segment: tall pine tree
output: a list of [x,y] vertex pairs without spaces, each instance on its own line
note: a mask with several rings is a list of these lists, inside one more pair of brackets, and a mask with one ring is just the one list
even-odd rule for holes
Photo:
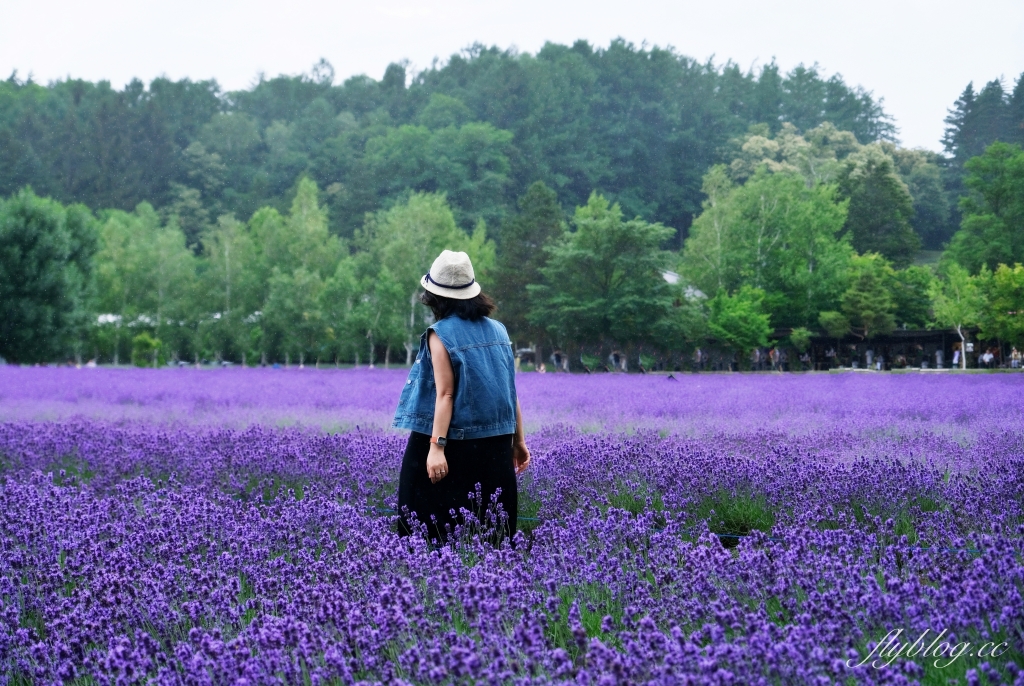
[[532,184],[518,202],[519,214],[504,223],[501,234],[501,250],[495,269],[493,293],[500,310],[499,316],[519,345],[532,341],[539,345],[543,337],[543,330],[530,324],[527,318],[529,307],[526,285],[542,283],[541,269],[546,265],[548,255],[544,248],[552,240],[564,233],[564,214],[557,201],[556,193],[539,180]]

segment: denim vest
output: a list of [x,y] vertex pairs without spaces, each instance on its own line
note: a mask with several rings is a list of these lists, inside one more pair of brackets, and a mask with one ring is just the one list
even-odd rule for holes
[[432,433],[436,393],[432,363],[428,343],[428,332],[433,329],[449,354],[454,374],[453,415],[447,435],[449,439],[473,439],[514,433],[516,428],[516,399],[514,358],[510,340],[505,328],[501,323],[486,317],[473,321],[452,315],[435,323],[421,337],[419,351],[402,392],[392,426],[399,429],[408,429],[428,435]]

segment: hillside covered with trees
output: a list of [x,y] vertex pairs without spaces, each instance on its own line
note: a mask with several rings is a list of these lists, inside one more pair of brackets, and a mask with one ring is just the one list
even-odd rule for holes
[[[222,93],[215,82],[134,81],[119,92],[104,82],[63,81],[45,86],[11,76],[0,88],[0,263],[0,355],[21,362],[95,356],[108,361],[180,359],[365,361],[408,357],[427,313],[415,300],[418,276],[441,248],[467,249],[519,344],[677,354],[710,340],[740,352],[766,343],[772,330],[851,332],[867,337],[900,326],[943,325],[935,305],[958,268],[990,303],[998,280],[1012,290],[1024,253],[1019,230],[1024,189],[1024,78],[1009,93],[999,81],[964,91],[947,118],[946,155],[898,147],[896,126],[869,92],[804,66],[783,74],[773,63],[751,73],[617,41],[607,47],[547,45],[534,56],[478,46],[416,75],[393,63],[380,81],[358,76],[336,86],[330,65],[320,62],[307,76],[262,78],[249,90]],[[913,265],[921,249],[947,249],[938,269]],[[973,325],[991,331],[998,314],[978,307]]]

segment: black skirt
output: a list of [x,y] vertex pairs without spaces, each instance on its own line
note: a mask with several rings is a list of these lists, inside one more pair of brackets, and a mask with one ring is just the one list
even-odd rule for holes
[[[430,436],[412,431],[403,458],[399,481],[398,502],[400,512],[415,513],[416,517],[427,526],[430,538],[443,543],[446,539],[446,530],[452,530],[460,522],[459,513],[461,507],[476,514],[479,519],[483,519],[479,504],[470,499],[470,495],[475,494],[477,483],[481,487],[484,509],[488,506],[494,493],[500,488],[498,500],[508,518],[504,534],[513,536],[517,526],[517,484],[512,454],[513,435],[509,434],[470,440],[450,440],[445,448],[445,455],[448,465],[448,475],[435,484],[431,483],[426,471],[426,462],[430,445]],[[403,518],[399,519],[399,531],[406,535],[410,533],[409,523]]]

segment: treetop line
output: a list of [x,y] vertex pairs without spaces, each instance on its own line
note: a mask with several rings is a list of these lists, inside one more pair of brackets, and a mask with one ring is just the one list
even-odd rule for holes
[[[442,248],[466,249],[516,339],[554,348],[616,348],[663,357],[711,344],[740,353],[765,344],[772,329],[822,332],[844,330],[866,338],[903,326],[962,327],[1010,345],[1022,345],[1014,316],[991,309],[1024,310],[1016,282],[1024,246],[1020,233],[1024,182],[1024,78],[1008,94],[998,80],[964,92],[947,117],[946,155],[899,148],[891,120],[868,92],[803,66],[783,75],[773,63],[754,73],[616,41],[607,47],[547,45],[534,56],[478,47],[417,75],[408,87],[403,67],[391,64],[381,82],[358,76],[337,87],[326,63],[307,76],[262,79],[251,90],[222,94],[214,82],[135,81],[119,93],[104,82],[65,81],[43,86],[11,77],[0,88],[0,200],[1,355],[19,363],[77,356],[156,361],[166,358],[371,360],[410,350],[427,314],[414,300],[419,273]],[[921,248],[944,251],[937,266],[919,266]],[[955,288],[974,292],[954,317]],[[661,276],[669,269],[682,277],[672,285]]]

